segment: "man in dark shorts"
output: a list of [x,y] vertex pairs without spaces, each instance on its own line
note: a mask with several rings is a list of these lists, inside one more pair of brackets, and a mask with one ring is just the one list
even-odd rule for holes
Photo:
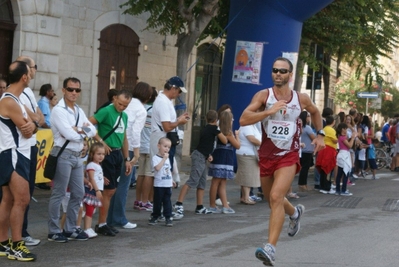
[[300,120],[299,115],[302,109],[306,109],[310,114],[318,135],[313,142],[315,153],[324,147],[321,114],[308,95],[293,91],[289,86],[289,81],[292,77],[293,65],[288,59],[279,57],[274,61],[272,69],[272,78],[275,86],[262,90],[256,93],[248,107],[244,111],[240,119],[240,126],[251,125],[262,121],[262,143],[259,150],[259,160],[262,190],[271,210],[269,225],[268,243],[262,248],[258,248],[255,253],[256,257],[269,267],[274,265],[276,245],[284,223],[285,214],[290,215],[290,222],[287,234],[292,237],[298,233],[300,226],[300,218],[304,211],[304,205],[293,206],[285,197],[290,188],[295,175],[300,170],[299,155]]
[[[37,131],[37,127],[29,117],[28,114],[19,98],[25,88],[29,86],[30,79],[30,68],[25,62],[17,61],[11,64],[9,70],[9,77],[10,85],[0,101],[0,161],[2,165],[2,169],[0,173],[0,185],[3,193],[0,205],[0,256],[8,256],[8,259],[22,261],[33,261],[37,257],[27,249],[22,238],[22,228],[25,210],[30,201],[29,186],[30,147],[30,137]],[[9,229],[11,229],[11,239],[8,238]]]

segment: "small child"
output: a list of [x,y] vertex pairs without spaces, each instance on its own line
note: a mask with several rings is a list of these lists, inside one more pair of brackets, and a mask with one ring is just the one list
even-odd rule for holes
[[[67,190],[63,199],[61,203],[63,211],[63,213],[60,222],[60,226],[62,230],[63,228],[65,223],[68,204],[70,199],[70,195],[69,188],[67,188]],[[85,167],[87,163],[88,153],[88,140],[84,138],[83,144],[83,148],[81,152],[80,161],[82,161],[84,168],[83,168],[85,171]],[[83,216],[83,206],[81,202],[79,211],[76,224],[76,228],[81,228],[81,221]]]
[[175,186],[175,182],[172,179],[171,169],[170,171],[171,165],[169,159],[169,153],[171,146],[171,141],[165,137],[161,137],[158,142],[158,153],[152,157],[152,164],[154,172],[154,194],[153,211],[150,218],[148,225],[156,225],[159,217],[161,217],[161,210],[163,207],[163,215],[165,218],[165,224],[170,227],[174,225],[173,224],[171,219],[172,213],[172,206],[171,201],[172,187]]
[[103,143],[94,143],[91,147],[89,152],[88,163],[86,169],[87,174],[91,187],[87,185],[85,187],[85,195],[83,199],[84,204],[86,209],[86,214],[84,220],[84,226],[85,232],[89,238],[93,238],[97,236],[97,233],[91,228],[92,222],[92,218],[95,208],[102,206],[102,193],[104,186],[104,181],[103,172],[100,164],[103,160],[105,156],[105,149]]
[[183,215],[184,210],[183,205],[184,199],[190,188],[196,188],[197,190],[196,197],[197,195],[197,206],[195,212],[197,214],[207,214],[214,213],[203,206],[203,199],[207,176],[207,161],[211,163],[213,159],[211,154],[214,148],[214,143],[216,135],[225,145],[227,142],[227,138],[221,133],[217,124],[218,116],[216,110],[209,110],[206,115],[207,125],[201,130],[199,143],[196,149],[192,152],[191,156],[192,166],[189,178],[182,188],[177,201],[174,207],[178,214]]
[[366,157],[366,148],[370,147],[363,140],[360,146],[359,155],[358,153],[359,166],[360,174],[359,172],[358,176],[363,176],[361,177],[365,178],[364,167],[365,169]]
[[379,177],[376,177],[376,170],[379,168],[377,168],[375,150],[375,146],[380,144],[378,139],[372,139],[372,143],[369,145],[368,156],[368,161],[370,168],[372,171],[372,179],[379,179]]

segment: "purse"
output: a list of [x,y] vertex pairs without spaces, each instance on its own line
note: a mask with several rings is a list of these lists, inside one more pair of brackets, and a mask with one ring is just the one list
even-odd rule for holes
[[172,146],[176,146],[180,144],[180,139],[177,132],[168,132],[166,135],[167,138],[171,140],[171,144]]
[[[166,137],[171,140],[171,144],[172,146],[176,146],[180,144],[180,139],[178,135],[177,131],[172,131],[167,133],[166,132]],[[159,124],[158,126],[162,132],[163,131],[164,131],[162,127]]]
[[[44,168],[43,176],[48,179],[53,180],[55,176],[58,160],[58,158],[64,150],[68,144],[69,142],[69,140],[67,140],[64,144],[59,151],[56,156],[49,154],[46,160],[46,162]],[[78,123],[79,119],[79,112],[78,115],[75,126],[76,127]]]
[[46,161],[43,174],[45,178],[47,178],[51,180],[53,180],[55,176],[57,166],[58,158],[65,148],[66,146],[69,142],[69,140],[67,140],[56,156],[49,154],[46,160]]

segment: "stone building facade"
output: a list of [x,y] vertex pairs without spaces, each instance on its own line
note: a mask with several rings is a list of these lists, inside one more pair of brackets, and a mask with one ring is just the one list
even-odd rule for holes
[[[90,116],[106,99],[106,93],[110,86],[111,71],[114,71],[116,79],[116,88],[132,88],[138,80],[149,83],[158,90],[162,89],[167,79],[176,74],[176,63],[177,49],[175,45],[176,37],[159,35],[153,31],[143,30],[146,26],[147,13],[139,16],[124,15],[120,6],[127,0],[7,0],[0,2],[0,33],[10,34],[9,48],[3,50],[1,57],[3,65],[0,74],[4,76],[10,62],[20,55],[26,55],[35,59],[38,67],[36,78],[31,82],[31,86],[37,95],[42,84],[51,83],[57,94],[61,96],[62,81],[67,77],[78,77],[81,81],[82,93],[78,103]],[[203,97],[200,83],[196,82],[196,67],[187,74],[186,86],[188,90],[187,99],[187,111],[192,113],[195,108],[197,102],[195,95],[199,98]],[[189,154],[191,139],[191,128],[194,123],[185,127],[185,138],[183,148],[183,154]],[[189,58],[189,66],[195,62],[197,47]],[[214,80],[213,84],[218,86],[218,82]],[[214,102],[215,93],[212,97]]]

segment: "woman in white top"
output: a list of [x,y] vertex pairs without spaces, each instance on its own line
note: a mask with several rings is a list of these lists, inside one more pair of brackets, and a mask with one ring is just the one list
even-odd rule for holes
[[261,143],[261,133],[255,123],[254,125],[241,126],[239,130],[239,137],[241,145],[239,149],[236,150],[237,160],[237,166],[236,181],[241,187],[241,197],[240,201],[245,204],[252,205],[256,203],[249,198],[250,187],[260,187],[260,174],[258,162],[258,148]]

